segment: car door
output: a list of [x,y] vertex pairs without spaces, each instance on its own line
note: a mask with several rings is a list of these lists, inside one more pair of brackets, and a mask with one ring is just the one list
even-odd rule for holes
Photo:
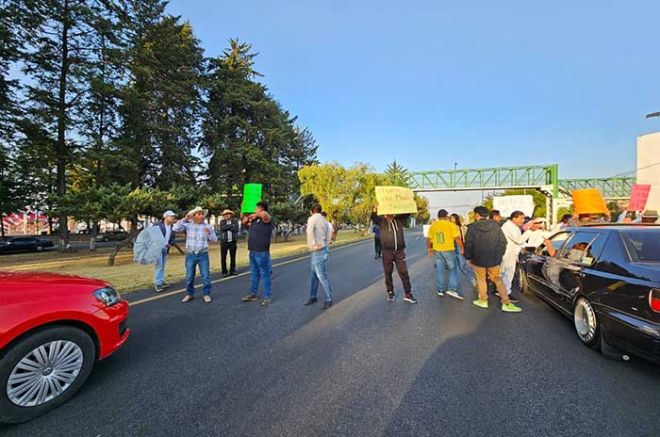
[[[552,297],[554,293],[552,292],[551,287],[545,274],[547,263],[553,259],[547,247],[544,245],[538,247],[534,253],[524,255],[523,269],[524,268],[531,287],[537,292],[548,297]],[[551,244],[556,254],[560,252],[566,241],[570,238],[571,233],[567,231],[557,233],[550,238]]]
[[585,290],[585,285],[589,280],[590,275],[596,262],[602,251],[608,235],[594,230],[578,230],[566,243],[561,251],[547,266],[546,274],[554,295],[554,299],[560,307],[571,314],[573,310],[573,303],[576,295]]

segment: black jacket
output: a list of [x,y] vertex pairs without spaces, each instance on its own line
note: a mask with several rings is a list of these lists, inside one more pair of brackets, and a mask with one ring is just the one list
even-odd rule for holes
[[507,245],[507,240],[498,223],[492,220],[487,219],[483,219],[469,225],[465,238],[465,258],[470,261],[475,265],[481,267],[495,267],[501,264]]
[[373,223],[378,225],[380,229],[380,240],[383,249],[394,250],[405,249],[404,229],[406,221],[411,214],[396,215],[390,223],[384,216],[379,216],[375,213],[372,213],[371,220]]
[[221,243],[226,243],[228,240],[228,232],[232,232],[232,241],[235,242],[238,240],[239,228],[239,222],[237,218],[232,218],[228,220],[222,219],[220,222],[220,239]]

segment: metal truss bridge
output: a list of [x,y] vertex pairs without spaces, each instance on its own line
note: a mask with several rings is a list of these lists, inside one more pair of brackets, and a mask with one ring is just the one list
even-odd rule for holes
[[558,179],[558,164],[549,165],[472,169],[466,169],[408,172],[406,185],[417,192],[432,191],[491,190],[522,189],[536,189],[546,192],[554,198],[558,198],[560,194],[570,195],[571,190],[586,188],[597,188],[605,199],[612,200],[628,199],[632,186],[635,182],[635,177],[596,178],[580,179]]

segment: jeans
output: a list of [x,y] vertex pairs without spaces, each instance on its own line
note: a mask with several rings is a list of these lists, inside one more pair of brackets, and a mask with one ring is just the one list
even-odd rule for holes
[[466,259],[461,253],[460,247],[457,244],[455,248],[458,268],[464,275],[467,278],[474,284],[476,284],[476,281],[473,269],[468,265]]
[[516,272],[516,264],[506,263],[501,264],[501,277],[502,279],[508,294],[510,295],[512,292],[512,285]]
[[[231,242],[227,242],[221,243],[221,263],[222,273],[226,274],[229,272],[234,273],[236,268],[236,260],[237,244],[236,240]],[[230,267],[228,271],[227,267],[227,256],[228,252],[230,257]]]
[[327,258],[328,260],[329,251],[327,247],[319,251],[312,252],[311,257],[311,284],[309,297],[312,299],[317,297],[319,283],[321,283],[325,292],[325,300],[329,302],[332,301],[331,290],[326,268]]
[[212,286],[210,274],[210,269],[209,256],[208,251],[196,254],[192,253],[186,253],[185,261],[186,271],[186,291],[189,296],[193,296],[195,291],[194,286],[194,281],[196,273],[196,267],[199,266],[199,270],[203,281],[203,295],[210,295]]
[[260,279],[263,279],[263,298],[271,298],[271,269],[272,269],[270,256],[270,252],[258,252],[250,251],[249,255],[251,274],[251,294],[257,294]]
[[168,250],[164,249],[161,254],[161,255],[156,261],[155,267],[154,284],[157,286],[163,285],[165,281],[165,268],[167,257],[167,251]]
[[[458,289],[458,275],[457,269],[458,269],[456,252],[453,250],[448,251],[435,251],[435,263],[437,278],[437,290],[440,292],[444,292],[448,290],[456,291],[460,296],[461,294]],[[446,273],[448,269],[448,287],[446,287]]]

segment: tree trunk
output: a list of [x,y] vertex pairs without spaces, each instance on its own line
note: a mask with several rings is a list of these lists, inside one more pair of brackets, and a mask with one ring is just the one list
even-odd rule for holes
[[92,227],[89,250],[94,252],[97,248],[97,242],[96,238],[98,235],[98,231],[99,227],[98,222],[94,221]]
[[[61,56],[57,111],[57,127],[56,158],[57,188],[57,193],[59,197],[63,197],[66,193],[67,189],[66,182],[66,169],[68,158],[65,133],[66,133],[66,116],[67,111],[66,94],[69,65],[69,58],[68,33],[70,29],[70,19],[69,14],[68,1],[63,1],[61,45]],[[61,211],[58,216],[59,220],[59,233],[60,237],[59,246],[59,250],[62,251],[69,249],[69,238],[67,216],[65,212]]]
[[114,248],[111,252],[108,259],[108,266],[114,266],[117,255],[122,248],[130,244],[135,242],[137,235],[138,225],[137,227],[138,221],[137,217],[131,218],[131,229],[126,239],[120,241]]
[[4,214],[2,209],[0,206],[0,236],[3,240],[5,238],[4,223],[4,217],[3,219]]

